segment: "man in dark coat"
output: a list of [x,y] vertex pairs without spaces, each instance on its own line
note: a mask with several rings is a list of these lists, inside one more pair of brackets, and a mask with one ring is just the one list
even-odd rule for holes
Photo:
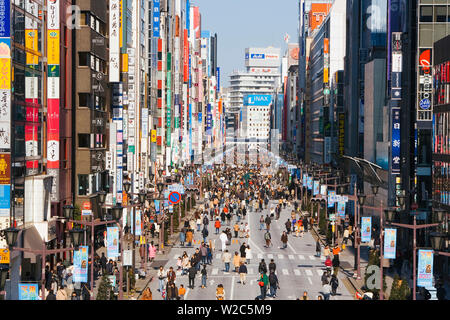
[[56,296],[53,291],[54,290],[50,289],[48,294],[46,300],[56,300]]
[[193,289],[194,289],[195,283],[195,277],[197,273],[197,271],[195,267],[193,266],[191,266],[188,271],[189,285],[190,288]]

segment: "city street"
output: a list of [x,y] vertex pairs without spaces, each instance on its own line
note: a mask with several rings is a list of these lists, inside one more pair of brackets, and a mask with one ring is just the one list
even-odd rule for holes
[[[270,206],[276,205],[276,201],[270,201],[269,207],[261,213],[249,212],[245,220],[240,222],[249,222],[250,228],[250,238],[232,239],[232,244],[226,247],[233,256],[243,242],[250,245],[253,257],[248,265],[247,283],[243,286],[239,281],[239,275],[234,272],[225,273],[220,248],[219,235],[214,234],[215,230],[213,224],[209,223],[209,236],[207,240],[212,239],[215,244],[213,264],[207,266],[208,275],[207,288],[201,289],[201,276],[198,272],[195,282],[195,289],[188,289],[188,275],[181,276],[181,272],[177,273],[176,286],[183,284],[186,289],[186,300],[216,300],[215,291],[218,284],[223,284],[226,295],[226,300],[253,300],[261,294],[257,283],[259,278],[258,269],[259,262],[264,259],[267,265],[273,258],[277,266],[276,271],[280,288],[277,292],[276,300],[294,300],[301,297],[306,290],[311,300],[316,300],[322,287],[320,278],[324,269],[324,257],[319,258],[315,257],[315,242],[310,232],[305,232],[304,238],[297,238],[289,234],[288,248],[282,250],[281,233],[285,230],[284,223],[288,219],[293,208],[289,207],[282,210],[279,220],[273,220],[270,227],[271,231],[273,247],[264,248],[264,231],[259,231],[259,219],[262,213],[265,217],[270,211]],[[190,256],[200,244],[202,240],[200,232],[194,232],[195,245],[191,248],[175,246],[170,253],[170,259],[164,266],[166,271],[172,266],[176,270],[176,260],[185,250]],[[340,280],[337,296],[331,296],[329,300],[348,300],[353,298]],[[162,300],[161,294],[157,291],[159,282],[156,276],[150,285],[154,300]]]

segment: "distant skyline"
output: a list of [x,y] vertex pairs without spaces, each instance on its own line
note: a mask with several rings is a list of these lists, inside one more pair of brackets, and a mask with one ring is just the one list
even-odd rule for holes
[[281,53],[283,57],[287,46],[283,39],[287,32],[290,37],[290,43],[298,43],[298,0],[230,0],[226,1],[220,0],[191,0],[192,5],[200,7],[202,30],[207,30],[218,35],[218,65],[221,69],[221,86],[229,87],[229,77],[234,70],[244,70],[245,47],[271,47],[281,48]]

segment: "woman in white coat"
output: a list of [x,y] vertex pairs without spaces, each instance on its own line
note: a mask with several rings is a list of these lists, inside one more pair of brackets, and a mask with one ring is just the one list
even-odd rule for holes
[[246,250],[245,248],[246,258],[246,263],[249,264],[250,264],[250,260],[252,259],[252,253],[249,245],[248,244]]

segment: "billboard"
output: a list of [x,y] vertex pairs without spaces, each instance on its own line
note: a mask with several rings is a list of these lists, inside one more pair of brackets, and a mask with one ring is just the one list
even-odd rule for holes
[[272,95],[245,95],[244,98],[244,106],[269,106],[272,102]]
[[11,148],[11,37],[11,19],[10,15],[11,11],[11,0],[0,0],[0,149],[5,149],[9,151]]
[[396,257],[396,243],[397,229],[385,229],[384,238],[384,258],[387,259],[395,259]]
[[417,279],[417,287],[433,287],[433,259],[434,255],[432,250],[418,250],[418,256]]
[[361,242],[370,242],[371,238],[371,228],[372,230],[371,221],[371,217],[361,217]]
[[391,158],[392,165],[391,174],[400,174],[401,155],[400,150],[401,152],[401,113],[400,115],[401,109],[399,108],[392,108],[392,132],[391,149],[391,153],[392,157]]
[[22,283],[18,283],[18,288],[19,300],[40,300],[39,293],[39,284]]
[[274,48],[247,48],[245,52],[245,67],[265,67],[278,68],[280,65],[280,49]]
[[311,30],[312,31],[319,27],[322,23],[326,16],[327,16],[332,4],[330,3],[311,3],[311,8],[309,14],[309,26]]
[[109,58],[109,82],[120,82],[120,0],[110,0],[109,14],[110,18],[109,25],[109,49],[110,53]]
[[108,259],[111,258],[115,258],[119,256],[119,228],[117,227],[107,227],[107,238],[106,236],[107,242],[107,255]]
[[288,44],[288,69],[292,66],[298,65],[299,61],[299,45],[297,44]]

